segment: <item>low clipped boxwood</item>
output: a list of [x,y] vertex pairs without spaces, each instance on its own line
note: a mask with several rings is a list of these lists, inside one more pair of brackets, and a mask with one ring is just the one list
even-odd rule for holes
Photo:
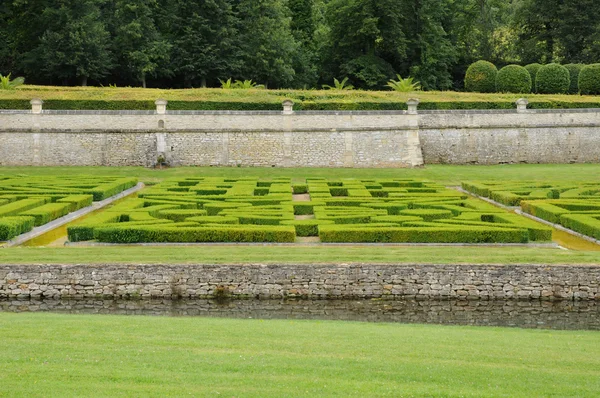
[[496,88],[499,93],[530,93],[532,88],[532,79],[530,73],[524,67],[517,65],[508,65],[499,71],[496,78]]
[[491,93],[495,92],[496,86],[496,78],[498,71],[495,65],[487,61],[477,61],[468,67],[465,77],[465,90],[471,92]]
[[525,66],[525,69],[529,72],[532,82],[532,91],[536,93],[536,80],[537,74],[542,65],[538,63],[533,63]]
[[570,75],[568,69],[561,65],[554,63],[540,67],[536,77],[536,84],[537,92],[541,94],[563,94],[568,93],[570,86]]
[[579,90],[582,95],[596,95],[600,94],[600,64],[594,64],[585,66],[581,69],[578,82]]
[[579,80],[579,75],[581,71],[586,65],[580,64],[568,64],[563,66],[569,71],[570,77],[570,83],[569,94],[575,94],[579,93],[579,88],[578,84]]

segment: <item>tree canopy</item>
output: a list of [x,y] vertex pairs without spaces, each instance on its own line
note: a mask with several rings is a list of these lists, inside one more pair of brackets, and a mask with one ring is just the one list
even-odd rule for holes
[[412,77],[428,90],[462,89],[466,68],[476,60],[487,60],[501,67],[511,64],[592,64],[600,61],[600,2],[592,0],[7,0],[0,3],[0,74],[25,76],[28,83],[77,85],[89,83],[160,87],[184,87],[219,86],[222,79],[250,80],[271,88],[312,88],[348,77],[348,83],[363,89],[384,89],[388,81],[398,76]]

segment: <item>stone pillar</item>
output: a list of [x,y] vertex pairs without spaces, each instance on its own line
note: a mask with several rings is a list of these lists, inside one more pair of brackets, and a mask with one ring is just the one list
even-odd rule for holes
[[420,102],[419,99],[410,99],[407,101],[408,109],[408,114],[415,115],[418,113],[417,109]]
[[283,108],[283,115],[290,115],[294,114],[293,107],[294,103],[290,100],[286,100],[282,102]]
[[43,110],[43,100],[39,99],[32,99],[30,102],[30,103],[32,107],[32,113],[35,114],[41,114]]
[[166,109],[168,102],[168,101],[163,99],[159,99],[155,101],[156,109],[156,113],[160,115],[162,115],[166,114]]
[[517,109],[517,113],[525,113],[527,112],[528,100],[524,98],[523,98],[516,100]]

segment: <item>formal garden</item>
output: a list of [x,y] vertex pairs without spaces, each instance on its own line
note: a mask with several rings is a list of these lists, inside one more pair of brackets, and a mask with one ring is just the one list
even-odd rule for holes
[[597,397],[600,390],[600,175],[597,134],[600,124],[600,2],[589,0],[210,0],[76,0],[0,1],[0,269],[0,397],[108,396],[357,397]]

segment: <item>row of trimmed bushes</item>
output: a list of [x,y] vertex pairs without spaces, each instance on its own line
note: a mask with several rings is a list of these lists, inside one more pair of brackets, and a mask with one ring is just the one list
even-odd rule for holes
[[541,94],[590,94],[595,95],[600,94],[600,64],[585,65],[581,64],[574,64],[562,65],[554,63],[545,65],[535,64],[530,64],[524,67],[519,65],[508,65],[498,71],[495,65],[487,61],[477,61],[468,67],[465,78],[465,90],[473,92],[492,93],[496,92],[503,93],[529,93],[533,92]]

